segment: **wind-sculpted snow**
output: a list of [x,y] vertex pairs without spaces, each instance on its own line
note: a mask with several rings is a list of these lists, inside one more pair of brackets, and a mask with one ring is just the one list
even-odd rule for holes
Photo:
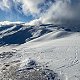
[[[80,41],[80,34],[79,32],[75,32],[59,31],[53,32],[55,31],[48,33],[42,36],[32,40],[27,43],[24,44],[15,49],[19,50],[18,53],[21,54],[23,53],[22,62],[23,63],[22,66],[25,63],[27,58],[29,58],[39,62],[44,68],[48,68],[56,72],[60,75],[61,80],[80,80],[80,74],[79,76],[80,72],[79,70],[80,60],[80,45],[79,47]],[[31,68],[33,68],[32,66]]]
[[[0,30],[0,45],[5,45],[0,47],[0,80],[80,80],[80,34],[79,29],[71,27],[70,28],[65,26],[65,27],[57,25],[49,24],[34,25],[34,26],[22,24],[10,24],[8,25],[1,25]],[[14,46],[11,44],[21,44],[23,45]]]

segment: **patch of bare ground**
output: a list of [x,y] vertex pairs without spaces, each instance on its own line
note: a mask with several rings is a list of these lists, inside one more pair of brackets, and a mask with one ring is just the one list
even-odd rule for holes
[[[36,65],[34,61],[28,63],[28,66],[24,67],[20,69],[20,67],[21,63],[19,61],[15,62],[17,61],[13,62],[9,64],[9,63],[4,65],[2,68],[2,71],[1,69],[2,74],[0,74],[0,80],[60,80],[57,73],[56,74],[53,70],[47,69],[43,69],[42,67],[38,67],[37,64]],[[35,67],[31,67],[34,66],[35,65]]]

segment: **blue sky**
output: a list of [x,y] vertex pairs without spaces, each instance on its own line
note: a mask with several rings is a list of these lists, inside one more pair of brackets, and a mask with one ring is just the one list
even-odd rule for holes
[[36,20],[38,21],[39,19],[39,23],[41,20],[41,23],[50,23],[61,24],[65,24],[69,23],[71,24],[75,23],[73,24],[79,23],[80,25],[80,0],[0,0],[0,21],[13,21],[13,22],[17,21],[28,22],[34,20],[38,19]]
[[32,15],[27,16],[23,14],[19,14],[21,13],[15,11],[9,12],[4,11],[0,10],[0,21],[12,21],[13,22],[17,21],[28,22],[34,19]]
[[[36,18],[39,18],[39,15],[43,13],[44,11],[45,13],[45,9],[46,11],[49,7],[48,3],[49,4],[52,0],[42,0],[44,1],[35,0],[31,1],[33,0],[28,1],[30,0],[21,0],[24,2],[22,2],[18,0],[11,0],[13,1],[9,0],[2,0],[2,3],[0,0],[0,2],[2,6],[0,8],[0,21],[17,21],[28,22]],[[33,6],[29,6],[28,8],[29,9],[25,8],[26,9],[24,10],[23,4],[24,6],[27,7],[28,4]],[[36,5],[35,2],[35,1],[37,1]],[[25,3],[26,1],[26,5]],[[25,10],[27,11],[25,12]]]
[[[34,17],[32,15],[29,15],[28,16],[23,13],[22,10],[20,9],[21,6],[17,4],[17,2],[16,3],[13,3],[13,2],[11,3],[11,1],[9,0],[11,5],[10,7],[10,9],[5,8],[6,6],[5,7],[2,6],[4,10],[3,10],[0,8],[0,21],[12,21],[12,22],[21,21],[21,22],[28,22],[34,19]],[[7,3],[6,3],[8,5]],[[5,1],[5,0],[4,0]],[[4,2],[3,2],[4,3]],[[4,4],[3,5],[4,5]]]
[[[34,13],[30,14],[30,11],[29,13],[25,12],[28,14],[24,14],[24,12],[22,10],[22,4],[21,6],[19,2],[17,2],[17,0],[14,1],[16,2],[11,1],[12,0],[2,0],[3,2],[3,5],[5,4],[5,2],[4,1],[6,1],[6,4],[7,5],[8,5],[7,1],[10,1],[9,2],[11,5],[12,6],[9,5],[11,9],[9,10],[5,10],[8,8],[5,8],[7,6],[3,7],[5,6],[2,6],[2,7],[6,9],[2,10],[0,7],[0,21],[13,21],[13,22],[17,21],[28,22],[36,18],[33,16]],[[42,2],[44,8],[44,6],[45,6]],[[28,1],[27,0],[27,2],[28,2]],[[0,3],[1,3],[1,2],[0,1]],[[41,7],[42,7],[42,6],[41,5]],[[35,14],[36,14],[37,13],[35,13]]]

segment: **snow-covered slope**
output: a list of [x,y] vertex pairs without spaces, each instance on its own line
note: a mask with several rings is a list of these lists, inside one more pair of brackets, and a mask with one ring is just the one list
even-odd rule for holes
[[76,32],[76,33],[67,32],[63,31],[59,31],[55,33],[52,32],[45,35],[41,37],[31,41],[28,43],[22,45],[18,48],[16,49],[18,49],[20,54],[23,53],[23,58],[21,59],[25,61],[27,57],[28,58],[29,58],[37,61],[42,64],[42,66],[46,67],[46,65],[49,69],[53,70],[58,73],[63,77],[63,80],[80,80],[80,69],[79,71],[80,67],[79,69],[80,65],[80,45],[79,47],[80,43],[80,33]]
[[25,43],[25,42],[33,39],[41,36],[45,34],[46,33],[52,32],[53,30],[48,28],[50,27],[46,25],[45,27],[43,26],[36,26],[24,25],[24,23],[9,23],[5,25],[5,22],[4,24],[2,23],[0,27],[0,44],[1,46],[4,45],[8,44],[6,45],[15,44],[21,44]]
[[[40,78],[39,80],[80,80],[80,32],[75,32],[70,29],[66,29],[65,27],[65,30],[59,27],[55,26],[51,24],[46,24],[48,25],[31,26],[27,26],[19,25],[18,24],[19,28],[15,26],[10,27],[5,30],[1,30],[1,36],[3,36],[2,38],[6,36],[7,36],[11,35],[12,37],[8,40],[11,40],[13,38],[12,34],[18,33],[18,31],[24,31],[21,33],[21,38],[18,37],[20,40],[23,36],[22,34],[24,32],[28,32],[33,36],[29,36],[29,37],[24,40],[25,41],[26,40],[26,43],[24,42],[24,44],[15,47],[10,50],[10,47],[8,46],[2,46],[1,45],[0,50],[3,50],[0,53],[0,77],[1,75],[0,79],[5,80],[3,79],[22,80],[19,78],[22,78],[24,80],[29,79],[25,78],[27,79],[23,78],[29,73],[32,76],[35,76],[32,73],[28,72],[29,70],[34,73],[34,72],[42,75],[43,70],[45,72],[45,76],[47,76],[47,78],[42,79],[43,76],[44,78],[44,75],[39,77],[39,75],[36,75]],[[17,28],[16,31],[14,29],[15,27]],[[33,77],[31,78],[27,77],[32,80]],[[53,74],[55,78],[53,79]],[[47,73],[46,71],[45,69],[47,69]],[[17,37],[14,38],[14,39],[16,38],[17,40]],[[7,38],[8,37],[4,38],[7,39]],[[52,72],[50,71],[51,69],[52,71]],[[35,80],[38,78],[34,79]],[[56,72],[56,76],[55,74]],[[13,74],[13,78],[12,76]],[[51,74],[52,76],[50,76]],[[9,31],[11,32],[8,32]],[[4,51],[5,50],[7,51]]]
[[67,27],[57,25],[49,24],[33,25],[35,26],[28,25],[24,23],[18,22],[0,22],[0,46],[4,45],[17,44],[22,44],[26,42],[26,41],[30,41],[31,40],[39,37],[50,32],[53,32],[54,30],[54,32],[58,30],[62,29],[66,31],[73,31],[71,32],[75,31],[79,31],[80,29],[76,29],[76,27],[72,28],[74,27],[70,27],[66,26]]

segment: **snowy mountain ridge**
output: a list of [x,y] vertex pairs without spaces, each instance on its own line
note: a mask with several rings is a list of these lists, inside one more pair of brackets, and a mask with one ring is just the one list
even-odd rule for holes
[[0,29],[0,43],[1,45],[10,44],[8,45],[13,44],[21,44],[25,43],[25,42],[33,39],[41,36],[47,33],[54,31],[57,27],[51,24],[47,25],[49,24],[37,26],[24,25],[24,23],[12,23],[4,24],[6,23],[3,24],[2,22]]
[[[51,24],[47,24],[33,25],[35,26],[30,25],[26,25],[23,23],[15,24],[16,23],[12,24],[4,24],[0,26],[0,72],[0,80],[10,80],[8,79],[15,80],[23,80],[21,79],[28,80],[38,80],[36,79],[43,80],[80,80],[80,59],[80,38],[80,33],[78,28],[76,26],[76,29],[72,27],[65,27],[57,25]],[[11,44],[16,44],[19,46],[14,46]]]
[[[31,25],[28,25],[24,23],[16,22],[11,22],[13,23],[9,22],[2,22],[4,23],[0,23],[0,46],[4,45],[17,44],[22,44],[26,42],[26,41],[30,41],[31,40],[39,37],[45,34],[52,32],[61,31],[61,30],[64,31],[74,32],[76,30],[77,32],[77,30],[73,28],[71,29],[68,27],[64,27],[57,25],[51,24],[47,24],[33,25],[35,26]],[[79,32],[79,29],[78,30]]]

